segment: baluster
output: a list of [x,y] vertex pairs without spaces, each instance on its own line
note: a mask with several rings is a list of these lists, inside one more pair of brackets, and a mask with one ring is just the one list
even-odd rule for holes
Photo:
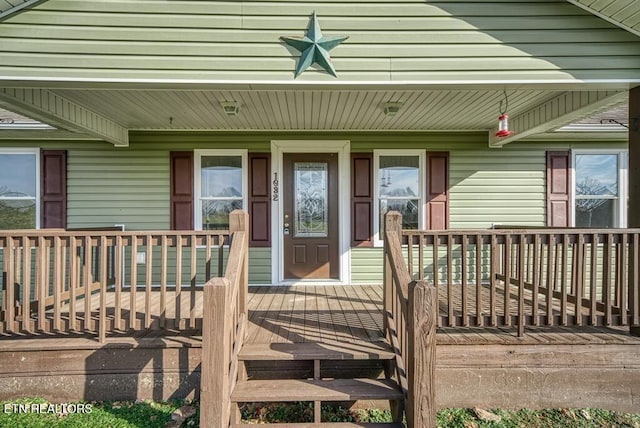
[[496,311],[497,303],[496,286],[497,278],[496,278],[499,267],[500,260],[499,259],[500,253],[497,241],[497,237],[495,233],[491,233],[490,265],[490,297],[489,295],[490,303],[490,325],[493,327],[497,326],[497,315]]
[[594,326],[597,325],[597,295],[598,259],[600,235],[594,233],[592,236],[591,253],[591,265],[590,270],[591,274],[590,279],[590,306],[589,310],[590,314],[590,325]]
[[72,331],[78,331],[79,329],[77,314],[77,293],[81,283],[80,276],[80,255],[78,252],[77,238],[74,236],[69,236],[69,297],[70,295],[69,304],[69,329]]
[[131,235],[130,267],[130,283],[129,304],[130,308],[129,317],[129,329],[134,330],[138,329],[137,316],[137,279],[138,275],[137,268],[138,239],[137,235]]
[[555,325],[555,321],[553,313],[553,302],[554,304],[553,294],[555,287],[557,268],[557,236],[554,234],[550,234],[548,238],[547,263],[547,274],[546,307],[546,315],[547,319],[546,326]]
[[561,274],[560,284],[562,293],[561,306],[561,325],[566,326],[567,324],[567,317],[568,307],[567,303],[568,285],[567,281],[568,265],[568,240],[569,238],[567,234],[563,234],[562,247]]
[[99,246],[100,256],[100,283],[99,308],[99,331],[98,335],[100,344],[106,342],[107,320],[107,289],[106,291],[108,277],[107,254],[107,237],[103,234],[100,238]]
[[[436,287],[436,294],[439,300],[440,296],[440,289],[439,285],[440,281],[439,276],[439,241],[440,237],[437,233],[433,235],[433,283],[434,287]],[[440,310],[438,304],[437,315],[437,326],[442,328],[442,319],[440,315]]]
[[145,293],[145,304],[144,325],[146,329],[151,329],[152,325],[151,305],[153,274],[153,239],[152,235],[146,235],[145,238],[146,248],[146,252]]
[[174,328],[181,329],[183,328],[182,323],[182,314],[181,310],[182,298],[181,294],[182,282],[182,235],[176,235],[176,274],[175,297],[175,311]]
[[462,324],[465,328],[469,326],[467,305],[468,293],[468,248],[468,235],[462,233],[461,238],[461,265],[462,271],[461,308]]
[[31,252],[30,239],[27,235],[22,237],[23,259],[23,279],[22,283],[23,287],[22,308],[22,328],[29,332],[33,331],[31,316]]
[[518,337],[522,337],[524,335],[525,327],[525,313],[524,288],[527,266],[525,258],[526,256],[526,243],[524,234],[520,234],[519,239],[519,244],[517,256],[518,276]]
[[167,265],[168,261],[167,236],[163,234],[161,238],[161,279],[160,302],[160,324],[161,328],[167,328],[166,312],[167,308],[167,281],[168,269]]
[[61,236],[54,236],[54,251],[53,258],[54,256],[53,273],[53,295],[54,299],[53,312],[54,319],[53,320],[53,329],[58,332],[63,331],[61,324],[61,307],[62,303],[61,298],[64,277],[63,277],[62,254]]
[[114,297],[115,301],[114,309],[115,307],[114,322],[114,329],[122,331],[124,329],[123,325],[126,321],[124,318],[124,314],[122,310],[122,296],[124,268],[124,249],[125,245],[121,233],[115,237],[115,267],[114,271],[115,279],[115,293]]
[[452,241],[453,237],[450,233],[446,235],[447,243],[447,265],[446,269],[447,285],[447,292],[448,314],[448,326],[452,327],[456,325],[455,318],[454,310],[453,289],[453,275],[452,260],[453,256]]
[[540,234],[534,232],[533,255],[533,271],[532,304],[532,326],[539,326],[538,306],[539,302],[539,287],[541,279],[540,276],[540,268],[541,262],[540,253],[541,247]]
[[84,316],[83,323],[84,321],[83,330],[86,331],[93,331],[91,305],[91,300],[92,266],[92,241],[91,236],[87,235],[84,240],[85,241],[83,274],[84,278]]
[[612,289],[611,287],[612,283],[611,273],[612,265],[612,234],[608,233],[606,236],[603,255],[603,300],[605,307],[605,325],[610,326],[612,323],[612,303],[611,299]]
[[189,328],[194,329],[196,328],[196,314],[195,310],[196,304],[196,291],[197,269],[197,248],[196,235],[192,234],[190,239],[191,241],[191,250],[190,293],[190,307]]
[[476,244],[476,261],[475,265],[476,287],[476,326],[480,327],[480,326],[484,325],[484,318],[482,308],[482,259],[483,237],[479,234],[475,234]]
[[6,239],[6,243],[3,252],[4,272],[6,272],[6,284],[5,282],[6,296],[5,310],[6,312],[6,330],[9,332],[16,332],[16,291],[15,286],[16,282],[15,273],[15,255],[14,238],[9,235]]
[[628,297],[626,287],[628,279],[628,233],[620,233],[620,250],[618,260],[619,271],[620,273],[617,279],[617,287],[619,287],[620,303],[619,301],[620,315],[620,325],[628,325]]
[[582,299],[584,287],[584,267],[585,261],[584,246],[585,246],[583,233],[579,233],[578,236],[577,247],[577,251],[574,251],[574,264],[576,265],[574,283],[575,305],[574,311],[575,317],[574,325],[581,326],[582,324]]
[[36,284],[38,304],[38,318],[37,322],[39,331],[48,332],[48,326],[47,326],[45,301],[48,293],[47,280],[48,276],[47,265],[44,258],[48,257],[46,250],[46,239],[42,236],[38,236],[36,267]]
[[503,304],[504,322],[504,326],[511,327],[511,308],[510,303],[511,295],[510,291],[513,268],[512,265],[512,237],[508,232],[505,236],[504,259],[504,270],[505,274],[504,285],[504,300]]

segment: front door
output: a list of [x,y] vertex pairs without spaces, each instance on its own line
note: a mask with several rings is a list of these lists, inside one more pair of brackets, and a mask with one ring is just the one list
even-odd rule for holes
[[284,274],[284,279],[339,279],[338,192],[338,153],[284,153],[283,158],[283,181],[282,185],[283,207]]

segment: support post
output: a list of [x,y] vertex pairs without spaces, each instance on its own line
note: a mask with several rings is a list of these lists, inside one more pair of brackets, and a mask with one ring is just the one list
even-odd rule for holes
[[[628,212],[627,219],[629,228],[640,228],[640,118],[640,86],[629,90],[629,136],[628,140],[629,150],[629,160],[628,171],[629,191]],[[634,313],[640,304],[640,297],[637,292],[639,279],[637,275],[630,274],[628,277],[629,297],[628,303],[631,310],[630,334],[636,336],[640,336],[640,325],[634,322],[638,320],[638,314]],[[638,268],[636,248],[632,245],[629,252],[630,262],[629,268],[631,273],[637,272]]]
[[244,231],[245,243],[245,247],[246,251],[244,255],[242,269],[240,277],[240,286],[238,291],[239,295],[239,312],[245,314],[245,319],[248,319],[247,299],[248,295],[248,265],[249,231],[249,217],[248,213],[242,210],[233,210],[229,216],[229,232],[232,237],[234,232]]
[[[386,316],[387,312],[392,312],[393,292],[394,292],[393,281],[393,273],[390,265],[389,250],[389,244],[386,238],[386,231],[392,231],[396,232],[401,241],[402,235],[402,215],[396,211],[388,211],[384,217],[384,223],[385,236],[381,236],[384,240],[384,255],[383,276],[384,280],[383,291],[383,309],[384,331],[387,332],[388,326]],[[397,323],[399,321],[393,320]]]
[[408,312],[408,354],[406,360],[408,379],[408,390],[406,408],[405,406],[407,426],[413,428],[428,428],[436,426],[435,378],[436,358],[436,337],[437,293],[436,288],[423,280],[410,282],[409,287]]
[[229,287],[229,281],[224,278],[213,278],[204,286],[202,340],[200,416],[200,426],[204,427],[225,428],[229,426],[230,418],[229,377],[228,369],[231,344],[229,340],[228,329],[225,323],[227,319],[226,300],[226,292]]

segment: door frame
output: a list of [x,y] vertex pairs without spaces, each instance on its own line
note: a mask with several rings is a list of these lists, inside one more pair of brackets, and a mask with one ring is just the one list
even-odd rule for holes
[[[272,164],[271,176],[272,184],[272,221],[271,225],[272,247],[272,284],[346,284],[350,283],[350,212],[349,208],[350,196],[350,140],[271,140]],[[338,153],[338,208],[339,264],[339,280],[284,280],[284,262],[283,227],[283,199],[279,193],[284,187],[281,181],[283,176],[283,153]],[[273,181],[277,175],[279,182],[277,187]]]

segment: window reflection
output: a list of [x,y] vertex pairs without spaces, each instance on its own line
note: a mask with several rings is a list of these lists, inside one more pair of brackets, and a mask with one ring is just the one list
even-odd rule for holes
[[224,230],[229,228],[229,214],[236,209],[242,209],[243,201],[242,156],[202,156],[200,173],[201,181],[200,191],[202,226],[202,230]]
[[586,227],[605,228],[616,227],[619,210],[619,160],[617,154],[578,154],[575,158],[575,226],[580,227]]
[[328,234],[328,164],[325,162],[296,162],[294,167],[295,219],[295,237],[326,237]]
[[378,180],[379,212],[380,237],[384,232],[384,215],[389,211],[399,211],[402,215],[402,228],[407,229],[419,229],[419,224],[421,200],[420,189],[420,172],[419,167],[420,163],[419,156],[411,155],[402,155],[398,156],[379,156]]
[[0,153],[0,229],[36,229],[37,177],[36,165],[37,159],[35,154]]

